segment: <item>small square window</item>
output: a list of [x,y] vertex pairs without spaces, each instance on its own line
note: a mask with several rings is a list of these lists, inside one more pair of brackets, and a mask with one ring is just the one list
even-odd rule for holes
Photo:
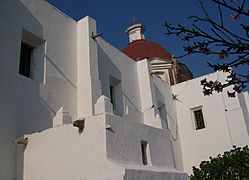
[[30,45],[27,44],[23,42],[22,41],[21,46],[20,59],[19,70],[19,74],[20,74],[29,78],[31,78],[31,76],[32,68],[31,70],[32,64],[32,53],[34,48]]
[[205,125],[203,116],[202,109],[196,109],[198,110],[194,110],[193,113],[194,113],[195,125],[196,130],[203,129],[205,128]]

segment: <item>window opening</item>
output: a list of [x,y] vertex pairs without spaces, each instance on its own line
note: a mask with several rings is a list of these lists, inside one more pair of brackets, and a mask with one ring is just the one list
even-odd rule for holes
[[194,115],[195,121],[196,130],[203,129],[205,128],[205,125],[203,116],[202,109],[197,109],[199,110],[195,110],[193,111]]
[[31,78],[31,74],[32,68],[31,70],[32,62],[32,55],[34,47],[33,47],[30,45],[23,42],[22,41],[21,46],[20,59],[19,70],[19,74],[20,74],[29,78]]
[[112,104],[114,109],[115,109],[115,97],[114,86],[110,86],[110,100]]
[[109,94],[108,96],[113,106],[113,114],[120,116],[122,116],[124,112],[123,98],[122,87],[121,81],[117,78],[113,76],[110,75],[109,78]]
[[141,147],[142,155],[142,159],[143,165],[147,165],[148,164],[147,153],[147,148],[148,142],[144,141],[141,141]]

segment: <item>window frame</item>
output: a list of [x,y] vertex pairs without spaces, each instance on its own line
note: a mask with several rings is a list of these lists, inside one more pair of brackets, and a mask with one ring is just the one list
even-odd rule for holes
[[[46,74],[46,63],[47,59],[46,54],[46,50],[47,42],[42,37],[27,30],[23,28],[22,31],[21,38],[19,46],[20,47],[19,52],[18,65],[16,74],[23,80],[25,80],[21,77],[24,77],[26,81],[27,80],[35,80],[32,82],[37,82],[45,84]],[[24,44],[32,48],[31,57],[29,60],[30,65],[29,68],[29,73],[25,72],[26,73],[21,72],[20,68],[21,63],[23,63],[21,59],[22,44]]]
[[21,41],[20,55],[19,62],[19,74],[28,78],[32,79],[33,77],[33,67],[34,59],[33,61],[34,56],[34,52],[36,47],[35,47],[28,43],[24,41]]
[[[192,108],[191,111],[193,122],[194,126],[194,130],[197,130],[195,131],[206,129],[207,125],[207,123],[206,123],[204,114],[203,107],[201,106],[197,106],[199,107]],[[201,113],[201,117],[202,118],[198,119],[198,116],[196,116],[196,112],[197,112],[200,111]]]

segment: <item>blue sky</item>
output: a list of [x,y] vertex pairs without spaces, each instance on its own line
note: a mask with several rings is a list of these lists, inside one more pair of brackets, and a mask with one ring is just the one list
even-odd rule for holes
[[[165,30],[163,26],[166,20],[175,23],[180,22],[186,24],[190,21],[186,18],[192,15],[200,15],[202,12],[198,3],[197,0],[134,0],[107,0],[103,1],[99,0],[47,0],[52,4],[65,13],[74,19],[78,20],[87,15],[89,15],[97,21],[98,32],[102,32],[104,39],[119,49],[124,48],[128,42],[128,38],[124,31],[132,22],[132,17],[136,17],[137,21],[142,23],[146,26],[145,39],[160,43],[167,51],[176,56],[183,55],[182,42],[173,37],[169,37],[165,35]],[[207,66],[206,61],[214,61],[210,57],[204,56],[191,55],[179,60],[188,65],[195,77],[203,75],[213,71]],[[207,7],[212,14],[216,14],[214,7]]]

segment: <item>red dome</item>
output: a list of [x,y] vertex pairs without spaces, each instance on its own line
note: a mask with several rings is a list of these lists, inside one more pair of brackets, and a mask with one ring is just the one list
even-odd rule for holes
[[158,44],[147,40],[141,39],[139,40],[137,40],[130,43],[128,45],[126,48],[122,49],[122,52],[126,54],[128,56],[136,61],[138,61],[146,58],[148,59],[158,57],[167,60],[171,60],[171,54],[169,53],[163,48]]

